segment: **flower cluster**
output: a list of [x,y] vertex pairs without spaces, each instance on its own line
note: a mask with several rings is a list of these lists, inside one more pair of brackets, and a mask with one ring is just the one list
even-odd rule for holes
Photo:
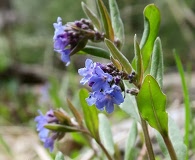
[[104,110],[104,108],[109,113],[113,112],[114,108],[114,104],[120,105],[119,104],[123,103],[124,99],[121,88],[120,87],[120,81],[123,76],[124,78],[124,74],[121,72],[117,72],[116,68],[112,64],[104,65],[100,63],[93,63],[93,61],[89,59],[87,59],[85,63],[85,68],[78,69],[78,73],[83,77],[80,82],[83,85],[87,83],[92,88],[92,92],[91,92],[89,97],[86,100],[87,102],[91,107],[94,103],[99,110]]
[[49,110],[44,116],[40,110],[39,113],[40,115],[35,118],[35,122],[37,122],[37,130],[39,133],[40,140],[44,143],[44,147],[50,149],[50,151],[52,151],[54,147],[54,141],[60,137],[61,135],[61,133],[60,132],[56,132],[52,131],[49,130],[44,127],[46,124],[50,124],[52,123],[57,124],[59,123],[58,119],[54,116],[54,114],[53,110]]
[[54,50],[62,55],[61,56],[62,61],[66,63],[66,66],[70,64],[70,55],[72,55],[84,48],[88,40],[91,40],[96,42],[103,41],[104,37],[104,36],[103,32],[102,34],[95,30],[92,24],[89,20],[85,19],[81,19],[80,21],[70,22],[65,25],[62,24],[62,20],[59,16],[57,19],[57,23],[54,23],[53,25],[55,30],[54,33],[53,42],[54,40]]

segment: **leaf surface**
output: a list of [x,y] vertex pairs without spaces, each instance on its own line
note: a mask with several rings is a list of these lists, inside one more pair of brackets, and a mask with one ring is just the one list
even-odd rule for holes
[[113,156],[114,154],[114,145],[113,138],[111,130],[111,127],[108,119],[105,115],[101,113],[101,114],[98,115],[99,119],[99,133],[101,142],[102,142],[106,149],[109,153],[109,154]]
[[150,125],[151,126],[157,130],[163,135],[167,135],[168,133],[168,115],[166,111],[165,112],[166,101],[166,97],[164,93],[161,90],[157,82],[151,75],[147,75],[145,78],[141,88],[137,96],[137,103],[139,111],[143,119],[147,121]]
[[114,41],[114,30],[113,30],[110,16],[102,0],[96,0],[97,2],[101,17],[101,18],[104,28],[106,35],[106,37],[112,41]]
[[98,130],[99,126],[98,113],[96,108],[93,104],[93,106],[89,106],[86,101],[86,97],[87,99],[89,95],[87,90],[85,89],[81,89],[79,93],[80,101],[81,105],[83,110],[85,123],[88,129],[94,138],[97,140],[99,139],[99,134]]

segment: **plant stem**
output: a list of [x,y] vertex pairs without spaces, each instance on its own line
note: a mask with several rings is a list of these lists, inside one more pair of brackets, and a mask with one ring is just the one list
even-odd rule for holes
[[170,136],[164,136],[162,135],[164,141],[168,150],[169,154],[171,158],[171,160],[177,160],[177,157],[174,149],[171,141],[169,137]]
[[108,159],[108,160],[112,160],[112,158],[104,146],[100,141],[96,141],[102,149],[103,151],[106,155]]
[[[97,139],[95,139],[96,141],[99,145],[105,154],[107,156],[108,160],[114,160],[112,158],[102,143]],[[90,134],[91,133],[84,129],[82,129],[79,131],[85,134],[86,134],[92,138],[95,138]]]
[[146,122],[140,115],[141,121],[141,123],[144,135],[146,146],[148,153],[149,159],[151,160],[155,160],[155,158],[152,146],[149,135],[148,131],[148,127]]

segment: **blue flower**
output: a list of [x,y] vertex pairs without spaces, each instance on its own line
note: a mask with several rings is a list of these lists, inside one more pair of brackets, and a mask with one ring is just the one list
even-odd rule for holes
[[99,63],[92,63],[94,62],[90,59],[87,59],[85,62],[85,68],[82,68],[78,70],[79,75],[83,76],[83,77],[80,82],[82,84],[88,83],[91,88],[92,86],[92,90],[94,91],[107,90],[105,89],[110,88],[110,84],[109,84],[113,79],[113,77],[109,74],[104,72],[101,68],[102,65]]
[[90,95],[86,100],[88,104],[88,105],[92,106],[91,105],[95,104],[98,109],[100,110],[104,110],[104,107],[107,112],[108,113],[112,113],[114,110],[114,104],[120,105],[120,104],[124,102],[124,99],[122,94],[121,91],[120,87],[116,85],[113,85],[110,89],[103,92],[98,91],[91,93],[90,94]]
[[80,83],[84,85],[85,83],[89,82],[89,81],[92,76],[94,72],[94,69],[96,65],[96,63],[92,63],[94,62],[90,59],[86,59],[85,64],[85,68],[82,68],[78,70],[79,75],[83,76],[83,77],[80,82]]
[[[55,136],[50,136],[52,135],[51,133],[50,135],[50,130],[46,129],[44,126],[49,123],[57,123],[58,120],[56,118],[53,113],[53,110],[49,110],[46,114],[47,115],[44,115],[40,112],[42,111],[38,111],[40,115],[35,118],[35,122],[37,122],[36,128],[37,126],[37,131],[39,132],[39,136],[41,141],[45,143],[44,144],[45,147],[50,149],[50,151],[52,151],[54,146],[54,142],[56,138]],[[53,133],[53,135],[55,135],[55,133]]]
[[104,72],[100,67],[101,66],[97,66],[96,68],[95,66],[94,73],[92,76],[89,80],[89,84],[93,84],[90,86],[92,86],[92,90],[95,91],[105,90],[110,88],[110,86],[109,81],[110,83],[113,79],[113,77],[109,74]]
[[66,65],[67,67],[70,63],[70,54],[71,50],[69,49],[68,45],[70,45],[70,38],[68,37],[68,33],[65,31],[66,27],[67,26],[62,25],[62,19],[59,17],[58,16],[57,23],[54,23],[53,25],[55,29],[54,34],[53,40],[54,42],[54,50],[62,55],[61,56],[62,61],[66,63]]

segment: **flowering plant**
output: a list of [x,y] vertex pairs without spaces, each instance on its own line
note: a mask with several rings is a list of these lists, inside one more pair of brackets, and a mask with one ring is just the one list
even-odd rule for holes
[[[86,135],[90,145],[94,139],[103,152],[97,150],[91,145],[93,153],[89,159],[93,157],[101,159],[121,159],[121,155],[117,152],[117,148],[113,141],[109,122],[105,114],[101,113],[104,109],[108,113],[114,112],[114,108],[118,107],[123,110],[133,118],[134,122],[131,127],[129,137],[126,144],[124,159],[136,159],[137,154],[133,148],[137,135],[137,125],[140,124],[142,126],[144,138],[143,146],[146,145],[148,155],[149,159],[154,160],[155,156],[148,129],[148,125],[156,130],[160,146],[165,157],[169,157],[173,160],[181,159],[182,160],[188,157],[189,137],[185,135],[185,145],[180,134],[174,133],[177,127],[166,111],[166,97],[162,90],[163,88],[163,55],[161,41],[159,37],[157,37],[160,23],[160,13],[158,8],[153,4],[146,6],[144,10],[144,33],[139,44],[136,36],[134,36],[134,52],[135,56],[132,62],[124,56],[121,50],[125,40],[123,24],[119,12],[117,4],[115,0],[109,0],[109,5],[110,13],[109,13],[102,0],[96,0],[100,18],[89,9],[86,4],[82,2],[82,7],[88,19],[83,19],[63,25],[62,18],[58,17],[57,21],[54,25],[55,30],[53,39],[54,43],[54,50],[61,54],[61,60],[68,66],[71,62],[70,57],[77,54],[87,54],[103,58],[109,59],[110,63],[104,64],[98,62],[94,62],[90,59],[86,59],[85,63],[85,67],[78,70],[79,75],[83,77],[80,82],[83,86],[87,84],[90,88],[90,93],[85,89],[81,89],[79,93],[80,102],[83,112],[83,117],[68,98],[67,103],[74,117],[73,118],[62,109],[51,109],[45,115],[40,112],[40,115],[35,118],[40,139],[44,142],[44,146],[52,151],[56,141],[61,139],[68,132],[79,132]],[[103,42],[108,50],[92,46],[87,45],[89,40],[95,43]],[[57,160],[64,158],[60,153],[56,157]],[[179,61],[176,55],[177,63]]]

